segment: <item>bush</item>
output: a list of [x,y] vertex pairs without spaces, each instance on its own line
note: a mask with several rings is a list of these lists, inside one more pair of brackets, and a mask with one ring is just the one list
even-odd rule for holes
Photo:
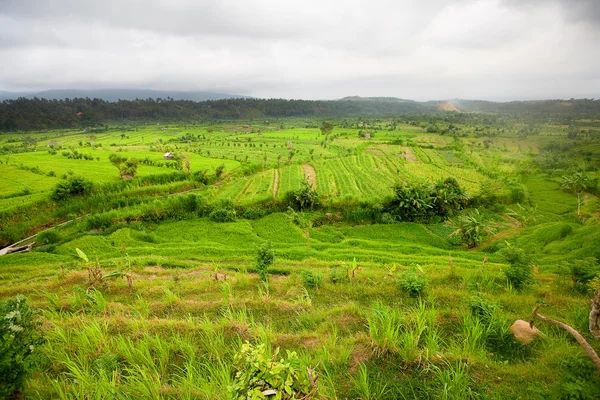
[[515,184],[510,187],[510,191],[511,201],[513,203],[524,203],[527,198],[528,194],[527,189],[524,185],[520,184]]
[[54,230],[50,230],[48,231],[40,232],[36,237],[35,242],[39,245],[47,245],[51,244],[58,243],[61,239],[60,235]]
[[329,275],[329,279],[331,283],[336,284],[340,284],[346,282],[348,279],[348,274],[346,270],[344,269],[336,268],[332,268],[330,271]]
[[600,267],[594,257],[589,257],[582,260],[576,260],[566,263],[566,267],[568,268],[575,289],[586,292],[588,283],[598,276],[600,276]]
[[235,211],[228,209],[220,208],[213,211],[209,214],[209,218],[213,221],[218,222],[234,222],[236,216]]
[[308,370],[303,364],[295,352],[287,351],[287,357],[278,359],[279,347],[272,356],[263,343],[256,346],[246,342],[234,359],[234,378],[231,385],[226,388],[233,399],[261,399],[266,398],[263,392],[269,390],[274,391],[273,399],[308,399],[314,395],[316,389],[309,379]]
[[318,205],[320,201],[320,197],[317,191],[312,186],[308,181],[304,180],[300,183],[300,188],[294,191],[290,191],[285,194],[285,199],[289,206],[295,210],[299,210],[301,211],[314,208]]
[[415,265],[405,272],[400,276],[399,285],[402,290],[406,292],[412,297],[416,297],[422,295],[425,289],[426,285],[426,281],[423,275],[421,267],[417,265]]
[[510,266],[504,270],[505,275],[510,283],[516,288],[519,289],[529,283],[533,280],[533,260],[522,249],[512,246],[508,246],[498,252],[505,261]]
[[25,298],[18,295],[14,300],[3,301],[0,305],[0,398],[10,398],[20,392],[24,385],[27,375],[34,369],[38,353],[37,348],[43,341],[38,330],[41,324],[36,317],[37,312],[28,305]]
[[93,187],[93,183],[89,181],[84,178],[75,176],[71,176],[58,182],[53,188],[51,192],[50,197],[52,200],[59,201],[66,199],[73,196],[83,196],[88,194],[92,191]]
[[87,217],[85,221],[85,226],[87,230],[98,229],[105,229],[111,227],[113,223],[112,217],[108,214],[95,214]]
[[304,284],[305,287],[314,288],[318,288],[321,286],[322,280],[323,277],[321,273],[308,270],[301,270],[300,274],[303,280]]
[[273,264],[274,258],[274,252],[272,242],[269,240],[257,249],[255,262],[256,268],[261,281],[266,282],[268,279],[268,268]]

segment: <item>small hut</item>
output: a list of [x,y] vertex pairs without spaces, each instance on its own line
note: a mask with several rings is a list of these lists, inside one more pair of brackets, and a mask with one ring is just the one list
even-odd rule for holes
[[169,152],[168,152],[164,154],[163,159],[166,160],[173,160],[175,157],[175,155]]

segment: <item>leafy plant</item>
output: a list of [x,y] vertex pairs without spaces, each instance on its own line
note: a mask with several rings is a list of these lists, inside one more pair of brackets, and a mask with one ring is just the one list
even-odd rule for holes
[[36,317],[37,311],[31,308],[23,296],[18,296],[14,299],[0,302],[0,398],[10,398],[20,392],[23,387],[28,374],[33,370],[38,356],[37,348],[43,341],[39,331],[40,322]]
[[88,194],[92,191],[93,187],[93,183],[89,181],[84,178],[75,176],[70,176],[60,181],[52,188],[50,196],[52,200],[60,201],[73,196],[83,196]]
[[418,265],[413,265],[406,271],[401,274],[399,281],[399,285],[402,290],[406,292],[412,297],[416,297],[421,295],[424,291],[427,283],[424,277],[422,268]]
[[451,221],[450,225],[455,229],[450,236],[460,236],[462,243],[467,245],[468,248],[472,248],[476,246],[488,235],[492,233],[492,229],[487,222],[484,216],[480,214],[479,210],[475,209],[473,212],[467,215],[462,215]]
[[236,214],[234,210],[227,209],[223,208],[220,208],[213,211],[209,214],[209,218],[213,221],[218,222],[234,222],[235,220]]
[[586,291],[588,287],[588,283],[592,281],[595,277],[600,277],[600,265],[598,265],[597,260],[593,257],[589,257],[581,260],[575,260],[565,263],[565,265],[568,269],[575,289],[582,291]]
[[321,273],[317,272],[314,272],[310,270],[301,270],[300,274],[303,280],[304,286],[312,288],[317,288],[321,286],[322,280],[323,277]]
[[320,201],[320,197],[316,189],[306,180],[302,180],[300,183],[300,188],[296,190],[287,192],[285,197],[288,204],[293,209],[301,211],[314,208],[318,205]]
[[255,263],[257,271],[262,282],[266,282],[268,279],[268,268],[272,265],[275,256],[273,247],[272,242],[269,240],[257,249]]
[[279,348],[271,355],[264,344],[254,345],[247,342],[242,345],[240,352],[234,358],[234,376],[233,381],[227,388],[231,396],[235,399],[279,399],[308,399],[314,397],[317,393],[317,377],[312,369],[308,368],[303,372],[301,361],[295,352],[287,351],[287,356],[278,360]]
[[511,285],[517,289],[521,288],[533,280],[533,261],[530,256],[526,254],[523,250],[514,246],[508,246],[498,252],[505,262],[509,264],[509,267],[504,270],[504,273]]

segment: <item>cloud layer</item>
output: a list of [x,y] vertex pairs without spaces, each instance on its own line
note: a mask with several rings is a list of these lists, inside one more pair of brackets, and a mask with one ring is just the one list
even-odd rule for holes
[[200,1],[190,0],[106,0],[98,3],[72,0],[0,0],[0,90],[41,90],[53,88],[110,88],[119,87],[188,90],[209,90],[265,97],[304,98],[335,98],[348,95],[393,96],[422,100],[459,97],[466,98],[505,99],[600,97],[600,8],[595,0],[424,0],[420,1],[366,0],[329,1],[229,0]]

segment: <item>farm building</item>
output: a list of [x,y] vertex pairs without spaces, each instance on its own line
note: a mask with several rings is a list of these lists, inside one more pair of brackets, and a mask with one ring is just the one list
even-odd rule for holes
[[168,152],[164,154],[163,159],[166,160],[173,160],[175,157],[175,155],[169,152]]

